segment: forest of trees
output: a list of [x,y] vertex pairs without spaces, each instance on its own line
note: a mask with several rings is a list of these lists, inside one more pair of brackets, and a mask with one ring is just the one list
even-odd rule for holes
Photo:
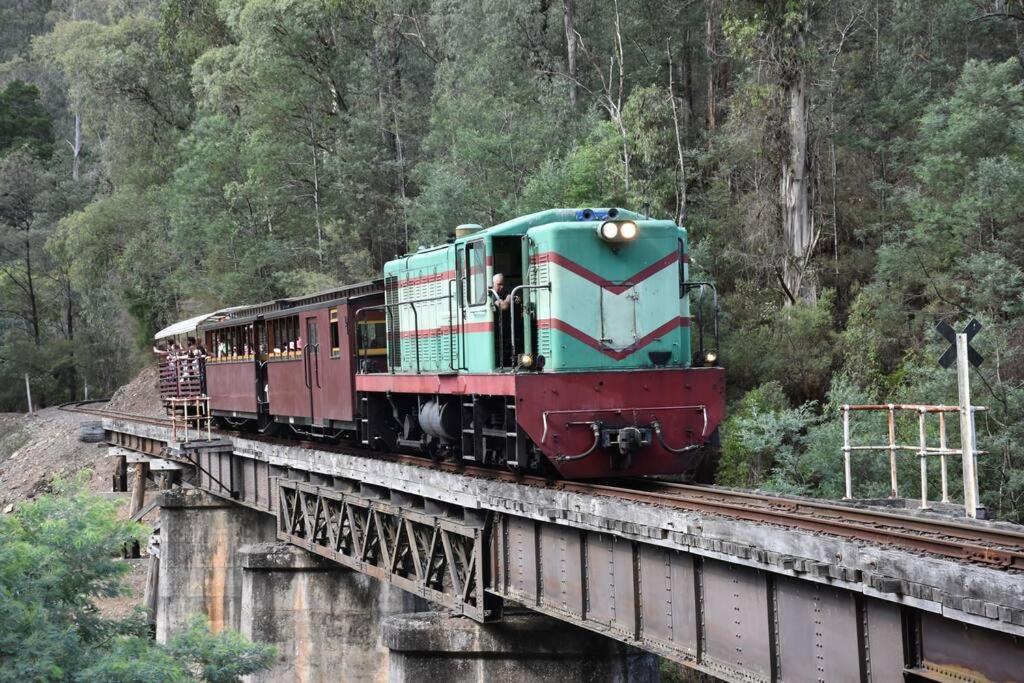
[[[723,350],[731,393],[720,481],[833,496],[843,491],[837,405],[871,401],[956,402],[955,377],[935,364],[941,342],[932,329],[940,319],[959,325],[974,316],[986,326],[976,343],[987,360],[974,378],[976,402],[990,406],[980,426],[984,502],[1004,517],[1024,515],[1024,0],[6,0],[0,0],[0,410],[21,409],[24,373],[44,403],[108,393],[142,364],[150,335],[166,323],[223,305],[263,300],[368,277],[395,254],[443,240],[459,222],[490,223],[553,206],[624,206],[684,223],[692,233],[694,277],[716,281],[723,299]],[[887,464],[867,455],[857,461],[858,495],[888,494]]]

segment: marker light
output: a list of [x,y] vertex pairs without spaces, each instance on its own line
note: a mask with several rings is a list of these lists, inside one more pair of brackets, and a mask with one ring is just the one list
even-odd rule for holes
[[622,238],[628,240],[634,239],[636,237],[638,230],[636,223],[630,221],[622,223],[619,227],[619,233]]
[[615,240],[619,235],[619,226],[615,223],[610,221],[602,224],[600,228],[600,233],[603,238],[607,240]]

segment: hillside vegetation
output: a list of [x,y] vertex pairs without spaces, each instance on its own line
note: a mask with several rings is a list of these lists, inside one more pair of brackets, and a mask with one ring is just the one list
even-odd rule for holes
[[[312,291],[329,283],[366,279],[394,254],[444,240],[459,222],[489,224],[551,206],[625,206],[684,223],[692,234],[694,277],[716,282],[723,298],[724,363],[728,368],[732,417],[725,427],[721,482],[833,496],[843,491],[837,406],[844,402],[955,402],[955,378],[934,363],[944,344],[931,330],[940,319],[960,325],[976,316],[985,326],[976,344],[987,360],[974,377],[976,401],[991,407],[980,426],[983,497],[1003,517],[1024,515],[1024,317],[1024,2],[1020,0],[843,0],[0,0],[0,411],[21,409],[25,372],[43,404],[109,392],[140,366],[151,334],[168,322],[216,307]],[[888,494],[884,455],[857,458],[858,495]],[[858,438],[882,442],[883,426],[858,421]],[[914,496],[914,456],[907,455],[902,480]],[[900,441],[915,442],[917,423],[900,424]]]

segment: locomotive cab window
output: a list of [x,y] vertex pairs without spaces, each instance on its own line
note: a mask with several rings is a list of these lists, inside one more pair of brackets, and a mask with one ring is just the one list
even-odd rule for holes
[[476,240],[466,245],[466,256],[465,279],[466,303],[471,306],[481,305],[487,303],[488,291],[486,279],[486,270],[485,247],[483,240]]
[[518,236],[511,237],[495,237],[492,244],[493,266],[493,274],[500,274],[504,275],[505,293],[509,294],[514,287],[523,284],[522,269],[522,239]]

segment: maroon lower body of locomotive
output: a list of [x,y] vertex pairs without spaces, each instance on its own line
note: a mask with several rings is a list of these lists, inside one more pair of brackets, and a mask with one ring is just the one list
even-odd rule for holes
[[[575,479],[662,474],[694,474],[705,454],[700,448],[711,439],[724,414],[724,371],[717,368],[477,375],[357,375],[356,384],[371,423],[366,433],[400,448],[409,440],[422,440],[424,435],[458,445],[461,459],[484,464],[507,464],[533,470],[531,456],[543,457],[564,479]],[[420,426],[402,439],[383,435],[386,425],[373,423],[373,405],[389,394],[386,411],[410,416],[415,409]]]

